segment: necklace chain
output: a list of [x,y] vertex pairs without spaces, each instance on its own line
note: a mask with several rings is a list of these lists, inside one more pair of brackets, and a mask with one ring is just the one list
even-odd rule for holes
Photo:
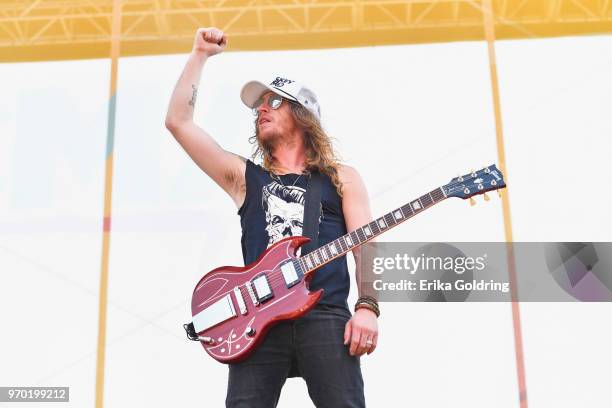
[[[282,181],[279,175],[275,174],[271,172],[271,177],[276,180],[282,185],[285,187],[287,187]],[[291,186],[291,187],[295,186],[295,185],[302,175],[306,173],[310,176],[310,172],[308,171],[304,172],[302,172],[295,180]]]

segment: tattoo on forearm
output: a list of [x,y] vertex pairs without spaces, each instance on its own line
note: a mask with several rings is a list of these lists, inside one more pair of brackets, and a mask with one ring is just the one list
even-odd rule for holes
[[197,98],[197,93],[198,91],[195,85],[192,85],[192,97],[190,101],[189,100],[189,105],[195,107],[195,103]]

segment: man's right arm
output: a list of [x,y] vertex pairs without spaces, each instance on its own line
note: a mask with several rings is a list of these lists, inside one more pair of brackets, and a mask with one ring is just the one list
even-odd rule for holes
[[166,127],[196,164],[224,190],[230,195],[239,209],[244,199],[246,190],[244,177],[246,166],[245,158],[225,150],[205,131],[193,122],[193,114],[198,93],[198,88],[204,63],[211,56],[221,52],[226,45],[227,39],[220,30],[208,28],[201,28],[197,30],[193,49],[173,92],[165,121]]

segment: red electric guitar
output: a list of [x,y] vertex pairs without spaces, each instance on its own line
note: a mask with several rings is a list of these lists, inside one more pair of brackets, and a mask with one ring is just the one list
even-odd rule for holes
[[255,262],[243,267],[223,266],[210,271],[199,281],[194,290],[192,300],[192,325],[185,325],[189,338],[200,342],[210,356],[222,363],[233,363],[246,359],[262,340],[269,328],[279,321],[298,318],[313,308],[323,294],[323,288],[312,293],[308,288],[309,283],[318,268],[336,258],[341,256],[426,209],[449,197],[467,198],[506,187],[503,176],[494,164],[476,172],[455,178],[451,182],[424,195],[301,257],[296,256],[297,249],[308,242],[309,238],[301,236],[288,237],[277,242],[261,254]]

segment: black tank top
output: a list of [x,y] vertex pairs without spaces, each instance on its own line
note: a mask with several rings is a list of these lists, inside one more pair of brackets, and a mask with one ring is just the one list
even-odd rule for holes
[[[246,182],[246,198],[239,210],[242,232],[241,244],[244,263],[248,265],[270,246],[281,239],[290,236],[302,235],[305,192],[308,181],[308,175],[288,174],[278,176],[283,184],[272,178],[270,173],[261,166],[247,159],[245,176]],[[309,285],[312,291],[323,287],[324,293],[319,303],[341,306],[347,308],[347,300],[350,284],[346,255],[335,259],[317,270]],[[321,173],[321,214],[319,228],[319,246],[326,244],[347,233],[342,208],[342,202],[329,176]]]

